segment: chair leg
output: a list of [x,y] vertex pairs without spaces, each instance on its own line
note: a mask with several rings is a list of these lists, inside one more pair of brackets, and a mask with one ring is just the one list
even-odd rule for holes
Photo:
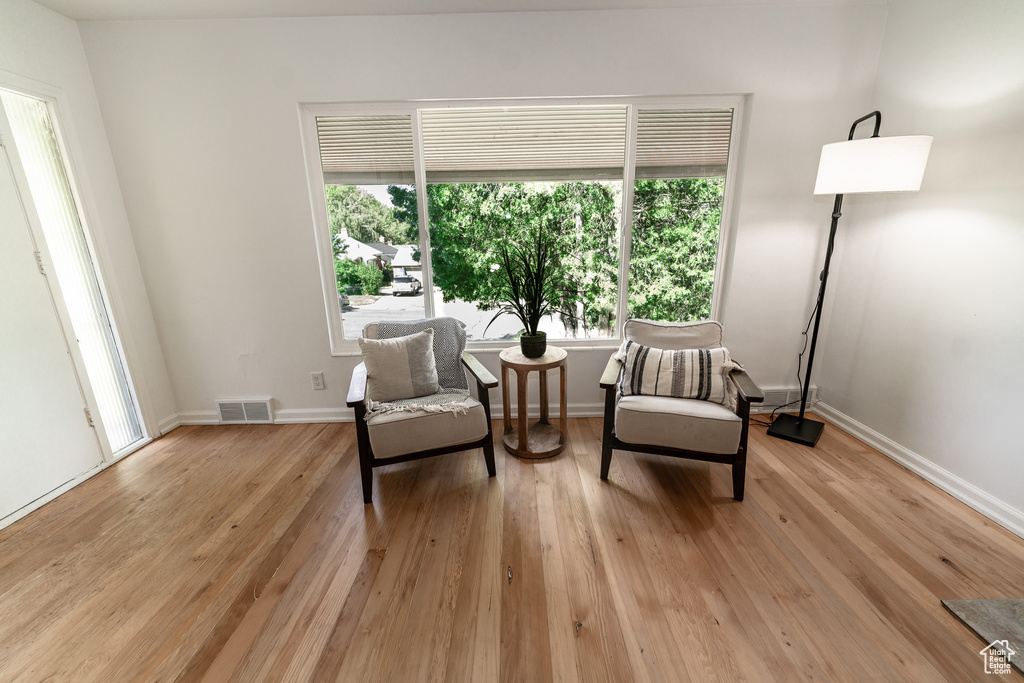
[[749,426],[749,410],[750,406],[748,402],[744,400],[740,400],[737,407],[737,413],[742,421],[742,428],[740,442],[736,458],[733,464],[733,477],[734,499],[742,502],[744,495],[745,474],[747,455],[747,450]]
[[372,504],[372,467],[364,462],[361,457],[360,467],[361,473],[361,481],[363,494],[364,504]]
[[487,436],[483,448],[484,456],[488,474],[489,477],[496,477],[496,469],[493,442],[493,431],[488,388],[478,381],[478,399],[481,403],[484,409],[487,426]]
[[737,459],[732,466],[732,472],[734,495],[734,499],[738,501],[742,501],[744,496],[745,475],[746,463],[746,453],[737,454]]
[[602,481],[608,479],[613,447],[614,421],[615,397],[615,388],[606,389],[606,396],[603,423],[602,454],[600,477]]
[[600,478],[606,481],[608,478],[612,456],[612,446],[610,440],[606,440],[603,444],[602,451],[601,469]]
[[484,456],[488,474],[489,477],[496,477],[496,468],[493,441],[493,435],[489,433],[486,441],[483,446]]
[[372,501],[372,458],[367,427],[365,420],[365,405],[361,403],[354,406],[361,481],[364,503],[369,505]]

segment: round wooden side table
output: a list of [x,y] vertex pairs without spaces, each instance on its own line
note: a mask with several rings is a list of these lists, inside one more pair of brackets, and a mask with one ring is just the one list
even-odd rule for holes
[[[548,345],[545,354],[537,358],[528,358],[523,355],[519,346],[506,348],[500,352],[504,430],[503,441],[505,449],[511,454],[525,458],[546,458],[556,455],[564,449],[567,436],[566,410],[567,400],[566,365],[567,353],[565,349]],[[560,419],[557,427],[549,422],[549,401],[547,379],[547,371],[555,368],[560,368]],[[531,423],[528,419],[527,388],[527,378],[530,371],[539,371],[540,413],[539,420]],[[509,369],[515,371],[517,383],[517,419],[516,430],[512,426],[510,404]]]

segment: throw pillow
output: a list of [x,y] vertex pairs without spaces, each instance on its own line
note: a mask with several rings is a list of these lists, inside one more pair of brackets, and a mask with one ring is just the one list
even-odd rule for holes
[[732,362],[727,348],[667,350],[644,346],[628,339],[624,344],[617,355],[623,362],[623,371],[619,389],[622,395],[646,395],[696,399],[729,405],[726,379],[730,371],[740,366]]
[[466,344],[465,324],[453,317],[438,317],[429,319],[413,321],[381,321],[377,323],[377,339],[384,339],[405,336],[431,328],[434,330],[434,356],[439,385],[443,388],[469,389],[469,386],[462,362],[462,357]]
[[373,401],[384,402],[411,398],[433,394],[440,390],[433,351],[433,329],[429,328],[423,331],[406,336],[379,340],[360,338],[358,340],[367,372],[367,397]]

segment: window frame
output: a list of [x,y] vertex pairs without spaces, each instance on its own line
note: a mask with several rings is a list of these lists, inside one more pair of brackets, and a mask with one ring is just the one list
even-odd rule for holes
[[[549,106],[619,105],[627,107],[619,253],[618,298],[614,331],[612,337],[556,340],[559,346],[579,350],[604,350],[616,348],[621,342],[622,327],[628,308],[628,296],[638,112],[643,109],[732,109],[732,116],[711,308],[711,318],[720,320],[724,311],[734,241],[735,205],[741,167],[742,139],[746,123],[746,95],[717,95],[709,96],[605,97],[420,100],[371,102],[303,103],[297,106],[309,192],[317,255],[328,325],[332,356],[358,356],[357,341],[345,339],[341,311],[337,303],[337,288],[317,127],[317,117],[407,115],[411,118],[415,182],[419,220],[419,246],[423,256],[431,253],[424,180],[426,176],[422,136],[422,111],[426,109]],[[425,317],[434,317],[432,259],[421,257]],[[495,351],[508,347],[508,341],[469,340],[468,347],[477,351]]]

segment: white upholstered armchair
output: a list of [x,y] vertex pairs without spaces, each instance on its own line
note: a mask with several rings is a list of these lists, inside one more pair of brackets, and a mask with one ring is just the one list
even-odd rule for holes
[[[493,478],[496,474],[488,389],[498,387],[498,380],[471,355],[465,352],[465,332],[461,321],[443,317],[419,321],[369,323],[363,330],[363,340],[393,340],[430,329],[437,383],[432,394],[395,400],[373,395],[373,366],[367,347],[363,349],[364,360],[353,371],[346,405],[354,409],[364,504],[372,501],[372,470],[377,467],[439,455],[482,448],[488,475]],[[470,397],[467,370],[476,384],[478,399]]]
[[[719,322],[675,323],[629,320],[624,324],[624,340],[634,346],[627,359],[621,351],[610,359],[599,384],[606,391],[601,470],[601,480],[608,480],[613,449],[688,458],[732,465],[734,499],[743,500],[750,404],[763,402],[763,394],[744,371],[730,363],[721,374],[719,386],[712,385],[713,376],[704,364],[711,363],[714,349],[728,361],[728,354],[722,349],[723,329]],[[693,392],[704,399],[669,397],[668,384],[681,384],[683,375],[693,380]],[[692,371],[674,356],[660,351],[710,350],[697,356]]]

